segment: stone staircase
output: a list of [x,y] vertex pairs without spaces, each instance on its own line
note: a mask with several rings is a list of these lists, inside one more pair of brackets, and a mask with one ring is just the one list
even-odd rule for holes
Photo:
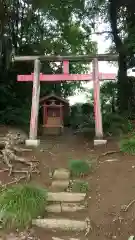
[[[33,224],[46,230],[49,230],[58,232],[58,231],[63,233],[61,234],[67,233],[68,231],[68,236],[72,235],[72,237],[65,238],[52,237],[52,240],[80,240],[80,238],[73,238],[73,233],[77,233],[77,237],[80,232],[82,232],[84,236],[88,235],[89,232],[91,228],[90,221],[87,217],[87,198],[86,193],[74,192],[72,192],[72,184],[73,180],[71,179],[70,178],[70,172],[66,169],[57,169],[52,173],[51,180],[51,184],[49,188],[48,199],[48,204],[46,210],[48,213],[48,215],[46,219],[37,219],[33,220]],[[83,220],[79,220],[80,216],[83,217],[80,215],[85,215],[86,212],[86,215]],[[76,214],[80,212],[82,213],[80,214]]]

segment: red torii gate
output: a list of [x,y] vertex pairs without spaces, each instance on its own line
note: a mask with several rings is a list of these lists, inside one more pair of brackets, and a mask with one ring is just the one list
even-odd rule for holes
[[[30,131],[29,138],[30,139],[26,140],[26,145],[30,145],[37,146],[40,142],[37,138],[38,116],[39,108],[40,86],[40,81],[48,82],[73,81],[92,81],[93,79],[94,95],[94,103],[95,123],[95,136],[96,138],[95,143],[99,141],[103,143],[107,142],[103,139],[102,114],[101,115],[100,99],[100,82],[98,81],[109,80],[115,80],[116,78],[116,74],[110,73],[112,74],[100,73],[99,74],[98,65],[98,58],[96,57],[90,56],[74,56],[76,57],[70,56],[65,57],[55,56],[44,56],[40,57],[36,56],[22,56],[18,57],[14,57],[14,61],[29,61],[34,60],[34,71],[35,72],[30,75],[18,75],[17,77],[17,81],[20,82],[24,82],[33,81],[32,104],[31,110]],[[86,60],[93,60],[92,62],[93,68],[93,72],[88,74],[69,74],[69,60],[73,61],[74,59],[78,58],[80,57],[79,62],[82,58],[89,58]],[[41,60],[44,59],[50,61],[55,61],[55,62],[59,61],[63,62],[63,73],[61,74],[44,74],[40,73],[40,60]],[[101,54],[103,55],[97,55],[99,56],[99,60],[103,60],[107,59],[116,61],[117,60],[117,56],[115,55],[111,56],[107,55],[105,59],[102,59],[105,55]]]

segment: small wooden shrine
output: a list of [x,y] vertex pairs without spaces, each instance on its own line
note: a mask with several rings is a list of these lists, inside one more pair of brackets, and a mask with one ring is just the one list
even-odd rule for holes
[[52,94],[41,98],[40,101],[40,105],[42,120],[42,134],[57,134],[63,132],[64,124],[64,119],[69,112],[69,102],[66,100],[58,96],[56,96],[53,92]]

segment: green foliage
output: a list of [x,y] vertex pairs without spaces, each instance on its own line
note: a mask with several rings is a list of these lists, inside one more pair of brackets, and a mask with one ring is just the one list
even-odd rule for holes
[[71,160],[69,163],[69,169],[70,171],[72,176],[76,177],[88,175],[92,169],[92,164],[90,163],[85,162],[87,161],[79,160]]
[[88,137],[93,137],[93,135],[95,131],[94,128],[95,130],[95,123],[93,114],[87,115],[89,114],[83,114],[81,120],[80,125],[79,123],[77,132],[79,133],[83,133],[82,134],[87,137],[89,134],[90,136]]
[[99,1],[94,1],[94,5],[99,7],[96,8],[96,12],[100,18],[102,18],[105,23],[109,22],[110,26],[110,32],[105,36],[108,38],[112,39],[111,49],[109,49],[109,52],[112,52],[112,46],[114,46],[113,52],[117,53],[119,55],[118,60],[118,82],[117,86],[118,90],[117,99],[117,107],[121,113],[127,112],[131,113],[131,108],[134,108],[134,112],[135,112],[134,95],[134,87],[129,85],[131,84],[128,81],[127,73],[128,69],[134,67],[135,65],[135,60],[134,56],[135,48],[135,43],[134,39],[135,33],[135,12],[133,8],[134,1],[133,0],[129,1],[123,0],[114,1],[110,0],[97,0]]
[[46,202],[47,204],[47,194],[46,190],[39,187],[34,186],[30,185],[16,185],[2,191],[0,195],[0,219],[2,223],[2,227],[15,228],[24,227],[28,226],[31,222],[32,219],[35,218],[44,213]]
[[88,186],[88,182],[79,180],[75,180],[72,185],[72,192],[77,192],[84,193],[88,192],[89,187]]
[[[102,115],[103,127],[105,135],[114,136],[118,136],[124,133],[127,133],[133,131],[133,127],[131,123],[128,119],[128,114],[121,115],[116,112],[118,112],[117,103],[117,83],[111,82],[104,82],[101,86],[101,99]],[[79,134],[81,133],[84,136],[88,138],[93,138],[95,133],[95,125],[93,101],[93,90],[91,91],[87,91],[87,99],[92,103],[86,108],[82,108],[82,104],[78,105],[72,107],[71,118],[72,116],[71,123],[72,128],[76,130],[75,132]],[[86,110],[87,111],[82,111],[82,109]]]
[[28,106],[22,106],[22,108],[8,107],[2,111],[0,111],[0,115],[1,123],[12,126],[23,126],[21,127],[26,126],[24,127],[28,126],[29,126],[30,112],[30,105],[28,109]]
[[133,130],[133,127],[130,121],[125,118],[124,116],[120,116],[119,114],[108,113],[107,115],[107,113],[103,115],[103,122],[104,132],[108,135],[118,136],[124,133],[128,133],[128,132]]
[[94,131],[94,127],[95,123],[94,122],[94,118],[93,114],[94,112],[93,105],[91,104],[76,104],[78,105],[74,105],[71,110],[71,121],[70,121],[72,129],[78,134],[83,134],[86,138],[89,134],[90,137],[93,137]]
[[[32,84],[26,83],[17,83],[17,74],[30,74],[33,70],[33,63],[24,62],[16,63],[10,63],[12,49],[14,49],[16,55],[55,55],[84,54],[93,53],[97,51],[96,43],[91,40],[92,21],[90,7],[88,4],[80,0],[66,1],[51,1],[35,0],[31,1],[25,0],[20,1],[12,0],[6,0],[3,5],[3,1],[0,1],[0,17],[1,21],[0,36],[0,77],[1,81],[0,88],[0,96],[1,94],[0,103],[1,108],[0,111],[0,120],[4,123],[27,124],[28,120],[28,112],[30,109],[31,100]],[[43,84],[41,88],[41,96],[51,93],[53,90],[57,95],[66,97],[73,94],[76,89],[81,87],[82,83],[74,81],[75,82],[51,83]],[[62,73],[62,66],[54,63],[47,62],[43,62],[41,66],[41,72],[48,74],[55,73]],[[81,63],[70,63],[70,73],[82,73],[86,72],[88,68]],[[9,110],[12,115],[10,117]],[[24,110],[21,112],[21,107]],[[24,104],[25,106],[25,112],[24,109]],[[89,20],[87,20],[89,15]]]
[[[112,112],[110,107],[108,107],[108,104],[104,104],[104,108],[102,116],[103,125],[104,133],[105,134],[109,136],[119,136],[123,134],[126,134],[133,131],[133,124],[128,119],[128,118],[117,113]],[[72,108],[71,119],[71,125],[73,129],[74,129],[76,134],[82,134],[84,137],[89,138],[93,138],[95,133],[95,123],[93,105],[89,106],[91,112],[83,113],[82,108],[81,110],[82,105],[77,105]]]
[[121,140],[120,143],[120,151],[124,153],[129,153],[127,154],[135,155],[135,137],[131,137],[133,138],[125,139]]
[[107,81],[105,81],[101,86],[101,92],[100,90],[101,98],[101,108],[103,113],[110,112],[115,113],[117,110],[117,82]]
[[[18,117],[18,123],[28,124],[28,114],[19,111],[23,106],[25,101],[27,107],[26,112],[28,111],[31,100],[31,87],[27,84],[16,83],[17,74],[24,74],[33,72],[33,64],[29,63],[17,63],[11,64],[11,55],[13,47],[17,55],[53,54],[56,55],[81,54],[97,53],[97,44],[91,40],[91,35],[92,31],[95,26],[95,20],[99,16],[105,23],[109,21],[112,29],[108,36],[114,40],[115,50],[119,55],[119,79],[118,84],[113,82],[104,83],[101,89],[101,105],[103,114],[117,112],[118,107],[122,110],[134,114],[135,110],[134,103],[134,86],[129,83],[126,74],[127,66],[134,66],[135,61],[133,55],[134,55],[135,45],[134,41],[135,37],[135,14],[133,9],[134,1],[132,0],[127,3],[125,0],[113,1],[109,0],[87,1],[78,0],[66,1],[54,0],[50,1],[36,0],[24,0],[20,1],[12,0],[0,1],[0,17],[1,21],[0,36],[0,80],[1,78],[0,93],[1,96],[0,101],[0,117],[4,123],[8,123],[13,122],[15,125]],[[49,94],[53,89],[56,94],[66,97],[74,93],[76,89],[81,87],[82,82],[65,82],[58,84],[51,83],[42,85],[41,91],[41,95]],[[76,119],[71,124],[73,128],[77,128],[79,132],[90,134],[93,130],[93,116],[86,120],[81,117],[76,115]],[[41,69],[42,73],[54,73],[63,71],[61,67],[47,62],[42,64]],[[87,72],[87,67],[79,63],[70,63],[70,72],[73,73]],[[112,132],[120,127],[116,126],[110,127],[106,127],[106,119],[105,122],[105,129],[107,128],[107,132]],[[14,105],[14,99],[21,101]],[[10,118],[9,109],[13,112]],[[12,109],[16,107],[17,110]]]
[[127,122],[127,132],[132,133],[134,132],[134,127],[133,123],[129,120]]

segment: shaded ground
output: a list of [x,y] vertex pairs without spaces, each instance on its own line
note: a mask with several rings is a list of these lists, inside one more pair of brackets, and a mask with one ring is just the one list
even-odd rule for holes
[[[90,188],[88,204],[89,206],[88,211],[81,213],[65,214],[62,216],[78,219],[84,219],[88,216],[91,220],[92,230],[88,238],[94,240],[101,240],[112,239],[127,240],[130,235],[135,235],[135,204],[132,204],[126,212],[123,211],[123,205],[128,205],[131,201],[135,199],[135,157],[128,156],[124,156],[120,153],[105,156],[98,159],[94,172],[87,178]],[[93,148],[93,144],[87,142],[81,138],[67,134],[66,136],[54,138],[49,136],[47,140],[42,140],[41,145],[38,149],[33,150],[33,152],[23,153],[28,159],[34,156],[41,162],[39,167],[41,172],[39,176],[33,176],[32,181],[42,184],[44,187],[48,187],[50,181],[49,178],[49,171],[55,168],[68,167],[68,159],[82,159],[86,160],[95,159],[104,152],[114,150],[118,151],[118,146],[117,141],[109,141],[107,147]],[[49,233],[39,229],[35,229],[36,233],[35,234],[42,240],[46,239],[48,240],[52,239],[52,236],[60,236],[58,237],[66,236],[66,234],[53,232]],[[7,173],[0,173],[0,181],[3,183],[12,180],[7,175]],[[117,161],[109,162],[105,162],[109,159],[117,159]],[[75,237],[75,234],[70,234],[71,237]],[[81,239],[84,239],[83,234]],[[81,235],[79,233],[78,239]]]

